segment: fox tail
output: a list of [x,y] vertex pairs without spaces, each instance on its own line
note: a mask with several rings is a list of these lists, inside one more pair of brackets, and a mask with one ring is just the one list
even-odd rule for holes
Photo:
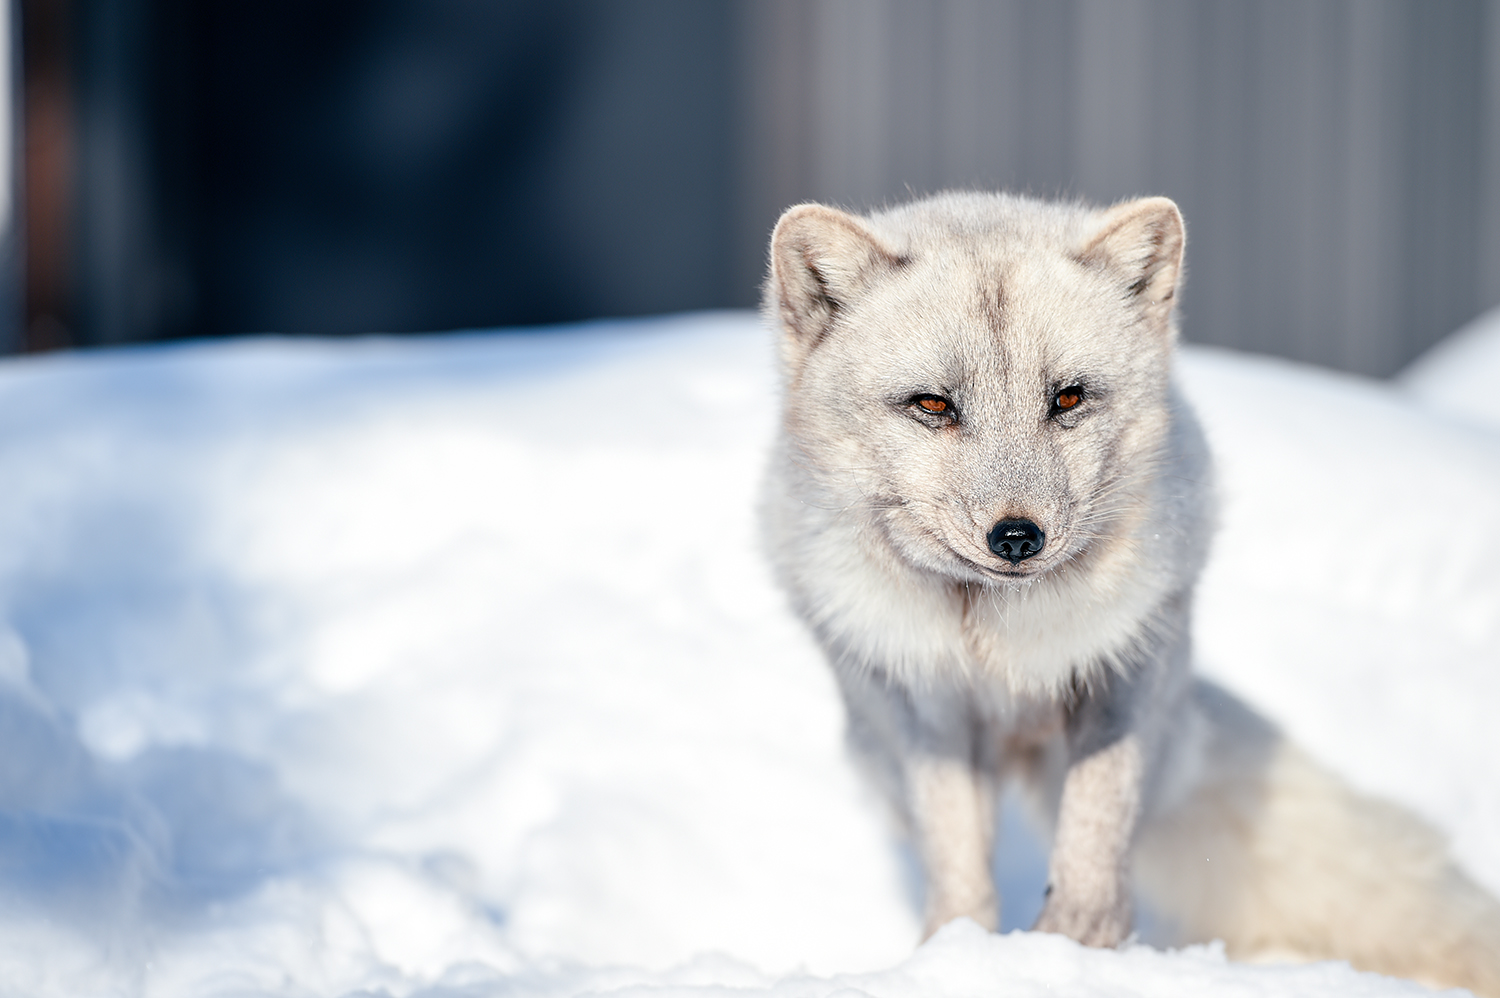
[[1178,931],[1181,943],[1223,939],[1230,957],[1249,960],[1342,959],[1358,968],[1500,998],[1500,903],[1455,864],[1440,833],[1396,805],[1358,793],[1293,746],[1274,727],[1224,691],[1200,680],[1194,691],[1188,741],[1193,744],[1190,787],[1142,828],[1136,851],[1135,876],[1144,899]]

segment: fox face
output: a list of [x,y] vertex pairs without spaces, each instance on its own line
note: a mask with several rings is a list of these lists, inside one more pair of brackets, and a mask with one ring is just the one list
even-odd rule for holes
[[768,303],[782,322],[787,446],[817,502],[863,519],[865,527],[907,564],[971,585],[1016,585],[1095,558],[1112,544],[1129,543],[1130,525],[1156,472],[1170,425],[1168,378],[1174,331],[1171,314],[1183,248],[1181,215],[1166,198],[1143,199],[1102,212],[1004,197],[949,196],[862,219],[814,204],[784,214],[773,237]]

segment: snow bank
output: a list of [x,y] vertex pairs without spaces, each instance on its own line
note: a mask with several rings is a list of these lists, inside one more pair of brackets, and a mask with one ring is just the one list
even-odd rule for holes
[[1500,392],[1495,392],[1491,379],[1500,371],[1500,307],[1483,314],[1430,349],[1397,376],[1397,383],[1432,409],[1500,431]]
[[[558,330],[332,343],[256,340],[5,361],[0,374],[0,995],[558,995],[585,992],[905,996],[1065,990],[1072,994],[1398,994],[1413,986],[1328,965],[1290,968],[1228,965],[1215,950],[1090,952],[1057,937],[988,934],[958,923],[913,954],[919,888],[911,861],[843,756],[837,696],[813,646],[786,613],[756,551],[752,501],[774,415],[770,344],[749,315],[714,314]],[[1256,702],[1350,780],[1408,803],[1451,833],[1462,859],[1500,890],[1500,730],[1484,716],[1500,682],[1500,429],[1426,404],[1413,390],[1225,353],[1189,351],[1181,369],[1219,452],[1225,524],[1201,599],[1199,646],[1205,669]],[[997,863],[1008,929],[1029,924],[1045,877],[1041,849],[1008,813]],[[1304,542],[1294,562],[1270,556],[1270,535],[1294,524]]]

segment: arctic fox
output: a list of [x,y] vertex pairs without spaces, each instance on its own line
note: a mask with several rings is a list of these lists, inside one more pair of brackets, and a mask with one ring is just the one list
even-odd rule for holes
[[788,209],[774,230],[764,312],[781,336],[785,412],[766,494],[766,532],[781,584],[829,657],[848,709],[851,740],[906,819],[926,872],[926,933],[961,915],[994,928],[998,903],[990,872],[995,792],[1004,779],[1022,779],[1052,836],[1048,894],[1036,927],[1095,946],[1116,946],[1131,933],[1133,885],[1191,941],[1221,938],[1236,958],[1345,958],[1357,967],[1500,995],[1500,905],[1452,863],[1439,836],[1410,814],[1347,789],[1226,692],[1191,676],[1191,596],[1213,531],[1211,468],[1201,432],[1173,383],[1174,301],[1183,263],[1184,223],[1171,200],[1145,197],[1103,209],[990,194],[946,194],[862,217],[812,203]]

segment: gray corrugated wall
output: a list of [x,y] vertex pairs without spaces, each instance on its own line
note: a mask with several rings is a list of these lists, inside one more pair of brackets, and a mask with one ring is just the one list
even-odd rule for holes
[[744,280],[753,281],[763,266],[763,238],[780,207],[809,198],[860,207],[950,187],[1002,188],[1107,201],[1141,193],[1165,193],[1180,202],[1189,225],[1189,283],[1184,299],[1185,332],[1195,341],[1272,353],[1372,374],[1390,374],[1432,342],[1500,299],[1500,0],[816,0],[748,0],[742,8],[746,122],[741,169]]

